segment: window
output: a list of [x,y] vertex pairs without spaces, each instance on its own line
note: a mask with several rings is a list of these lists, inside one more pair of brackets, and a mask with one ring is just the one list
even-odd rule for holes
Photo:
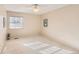
[[15,17],[10,17],[9,20],[9,28],[12,29],[16,29],[23,28],[23,17],[19,17],[13,16]]

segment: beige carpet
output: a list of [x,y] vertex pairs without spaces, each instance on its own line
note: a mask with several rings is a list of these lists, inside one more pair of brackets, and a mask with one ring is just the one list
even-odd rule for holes
[[38,36],[34,36],[32,37],[22,38],[16,39],[12,39],[6,42],[4,49],[2,52],[2,53],[7,54],[65,54],[74,53],[77,51],[73,51],[71,50],[65,49],[54,44],[53,43],[55,42],[52,42],[48,39],[46,37]]

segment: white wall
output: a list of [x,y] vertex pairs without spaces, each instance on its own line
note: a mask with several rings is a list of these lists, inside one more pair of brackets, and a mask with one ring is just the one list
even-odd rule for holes
[[[6,39],[6,32],[7,34],[6,29],[7,29],[5,25],[5,28],[2,28],[1,24],[4,24],[2,23],[4,22],[0,23],[0,53],[2,48],[3,48],[4,43]],[[2,16],[6,17],[6,10],[1,4],[0,6],[0,16]],[[5,19],[5,22],[7,22],[7,19]]]
[[[7,13],[8,17],[13,16],[21,16],[25,19],[23,19],[24,24],[24,28],[20,29],[8,29],[8,31],[11,35],[13,37],[23,37],[32,35],[36,35],[39,34],[40,30],[40,26],[41,22],[40,21],[40,17],[35,15],[23,13],[13,12],[8,11]],[[9,20],[9,19],[8,18],[8,20]]]
[[56,40],[57,41],[65,44],[73,47],[78,49],[79,51],[79,5],[70,5],[68,6],[67,6],[63,8],[58,9],[45,14],[41,16],[42,20],[46,18],[48,19],[48,27],[46,28],[45,29],[42,25],[42,30],[41,30],[43,35],[45,35],[51,38],[53,39],[51,40]]

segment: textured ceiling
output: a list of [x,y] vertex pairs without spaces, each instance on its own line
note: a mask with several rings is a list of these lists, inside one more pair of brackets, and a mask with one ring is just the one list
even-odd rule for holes
[[62,4],[39,4],[39,10],[40,8],[39,12],[33,12],[32,9],[32,4],[5,4],[4,7],[8,10],[6,11],[11,11],[20,12],[33,14],[40,15],[48,12],[53,10],[67,6],[68,5]]

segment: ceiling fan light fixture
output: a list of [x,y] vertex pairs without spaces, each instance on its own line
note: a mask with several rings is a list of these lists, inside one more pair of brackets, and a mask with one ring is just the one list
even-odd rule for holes
[[32,8],[34,12],[38,12],[39,10],[39,5],[38,4],[34,4],[32,7]]

